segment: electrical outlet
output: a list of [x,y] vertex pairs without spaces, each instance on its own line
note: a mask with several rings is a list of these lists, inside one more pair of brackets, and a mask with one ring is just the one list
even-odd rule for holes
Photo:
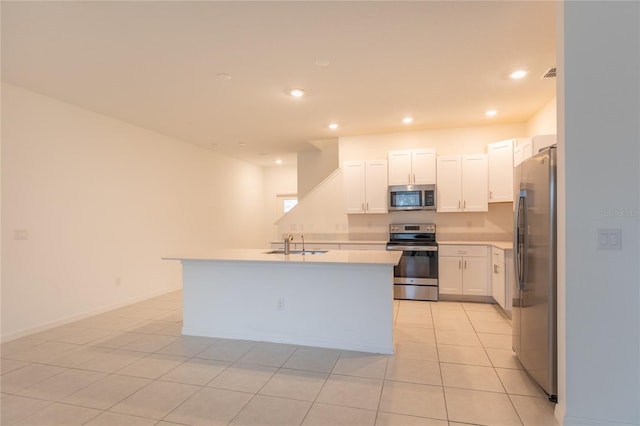
[[622,250],[621,241],[621,229],[598,229],[597,232],[598,243],[597,244],[598,250]]
[[28,240],[28,230],[24,229],[16,229],[14,235],[14,239],[17,240]]
[[277,302],[277,310],[282,311],[286,310],[285,309],[285,302],[284,298],[279,298]]

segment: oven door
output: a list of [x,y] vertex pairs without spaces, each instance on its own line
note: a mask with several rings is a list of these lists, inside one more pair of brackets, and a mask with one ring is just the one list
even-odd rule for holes
[[438,285],[438,250],[437,246],[388,246],[386,250],[400,250],[404,252],[398,264],[394,268],[394,284],[427,285]]

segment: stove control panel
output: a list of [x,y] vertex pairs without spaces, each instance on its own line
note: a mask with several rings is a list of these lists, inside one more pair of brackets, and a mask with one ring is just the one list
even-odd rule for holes
[[389,229],[390,233],[436,233],[436,224],[390,224]]

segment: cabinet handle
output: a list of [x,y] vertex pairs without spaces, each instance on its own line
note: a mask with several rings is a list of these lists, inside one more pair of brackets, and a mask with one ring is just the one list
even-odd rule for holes
[[409,184],[413,183],[411,181],[411,173],[408,173],[408,182]]
[[460,209],[461,205],[460,199],[458,202],[458,209]]
[[488,198],[493,199],[492,191],[490,191],[490,197]]
[[365,206],[363,202],[362,205],[361,209],[364,213],[365,209]]
[[467,267],[467,262],[465,258],[464,263],[464,268],[466,271]]
[[463,203],[463,209],[466,209],[466,199]]
[[459,260],[459,269],[462,269],[462,260]]
[[494,273],[497,274],[499,273],[498,266],[499,265],[494,264]]
[[415,184],[416,183],[415,174],[414,172],[413,177],[413,183]]
[[366,211],[369,211],[369,205],[367,201],[366,206]]

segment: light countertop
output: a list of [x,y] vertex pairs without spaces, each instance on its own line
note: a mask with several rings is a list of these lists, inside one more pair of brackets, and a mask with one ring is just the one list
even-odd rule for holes
[[[369,245],[386,245],[388,241],[386,240],[305,240],[305,244],[317,245],[324,244],[338,244]],[[285,241],[280,240],[278,241],[270,241],[269,244],[283,244]],[[298,238],[294,238],[294,243],[301,244],[302,240]]]
[[452,241],[448,240],[446,241],[442,241],[438,240],[438,245],[481,245],[492,246],[500,249],[507,250],[513,250],[513,243],[510,241],[481,241],[483,240],[475,241]]
[[190,260],[247,262],[294,263],[335,264],[386,265],[395,265],[399,262],[402,252],[375,250],[331,250],[321,254],[310,255],[292,254],[288,255],[280,254],[267,254],[271,249],[219,249],[204,253],[193,255],[168,256],[161,258],[164,260]]

